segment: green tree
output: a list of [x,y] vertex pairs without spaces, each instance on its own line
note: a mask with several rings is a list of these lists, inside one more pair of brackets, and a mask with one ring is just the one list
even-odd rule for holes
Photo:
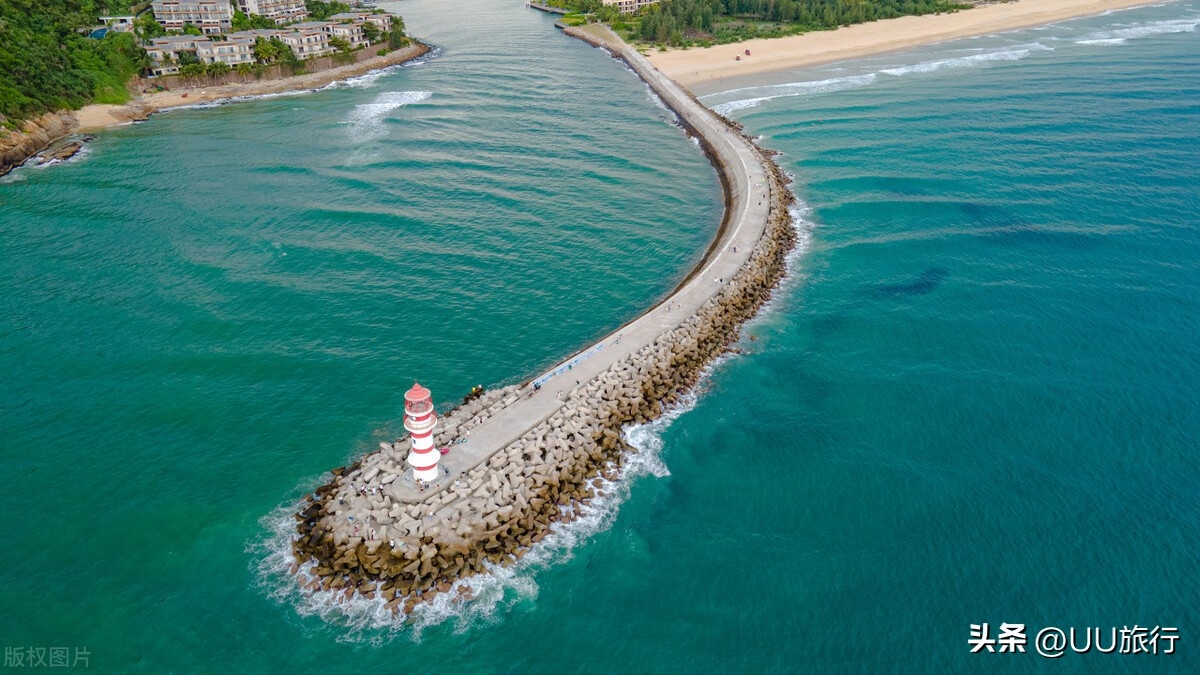
[[77,29],[95,27],[99,15],[95,4],[89,0],[0,0],[0,113],[9,127],[46,111],[80,107],[90,102],[123,103],[130,97],[125,84],[149,62],[133,33],[109,32],[102,40],[89,39]]
[[202,30],[193,24],[189,23],[185,23],[183,29],[183,34],[197,36],[203,36],[204,34]]
[[156,20],[152,12],[148,11],[135,19],[134,24],[134,32],[141,40],[148,40],[166,35],[166,31]]
[[311,19],[316,20],[324,20],[336,14],[350,12],[352,9],[349,4],[334,1],[330,2],[323,2],[320,0],[306,0],[305,5]]
[[180,75],[191,80],[195,80],[205,75],[206,73],[206,66],[199,62],[198,62],[181,65],[180,70]]
[[243,83],[247,81],[249,75],[253,74],[253,66],[248,63],[238,63],[234,69],[238,74]]
[[274,19],[256,14],[247,14],[239,10],[235,10],[233,14],[232,23],[232,30],[237,31],[243,31],[255,29],[272,29],[278,27]]
[[283,55],[284,51],[291,52],[290,48],[285,45],[279,38],[275,37],[268,39],[259,35],[256,39],[253,50],[253,54],[256,61],[261,64],[268,65],[278,63]]
[[350,51],[351,47],[350,43],[345,39],[339,36],[333,36],[329,38],[330,46],[342,53],[346,53]]
[[[971,7],[955,0],[663,0],[642,10],[642,20],[636,36],[643,41],[684,46],[697,40],[706,41],[730,42],[760,35],[770,36],[836,28],[840,26],[908,15],[953,11]],[[593,0],[567,0],[571,2],[589,2]]]
[[388,46],[392,49],[397,49],[408,45],[410,41],[405,35],[403,28],[403,24],[396,26],[394,23],[392,29],[388,34]]
[[376,43],[380,38],[382,31],[376,24],[370,21],[363,22],[362,28],[363,34],[367,41],[372,44]]
[[223,62],[217,61],[206,65],[205,70],[205,74],[211,78],[220,78],[232,71],[230,66]]

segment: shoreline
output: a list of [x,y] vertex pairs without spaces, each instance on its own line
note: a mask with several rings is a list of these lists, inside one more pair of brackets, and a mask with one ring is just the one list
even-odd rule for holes
[[76,132],[93,132],[146,119],[154,113],[174,108],[221,101],[243,97],[313,90],[340,81],[408,62],[427,54],[432,48],[415,40],[411,45],[393,51],[383,56],[375,56],[356,63],[317,72],[270,80],[252,80],[248,82],[209,86],[189,87],[141,95],[124,105],[90,104],[73,113],[78,125]]
[[428,53],[433,49],[424,43],[414,40],[410,45],[379,56],[318,72],[281,78],[211,86],[189,87],[140,95],[125,104],[90,104],[76,111],[49,112],[23,123],[21,131],[0,135],[0,177],[28,164],[57,147],[72,146],[68,152],[50,160],[65,161],[75,155],[90,138],[70,139],[77,136],[145,120],[155,113],[175,108],[248,97],[314,90],[345,80],[412,61]]
[[704,48],[676,49],[660,52],[652,49],[644,56],[660,71],[693,93],[704,95],[735,88],[747,79],[835,62],[889,53],[952,40],[1017,30],[1124,9],[1153,4],[1151,0],[1017,0],[1010,3],[989,4],[953,13],[903,17],[780,38],[758,39]]
[[674,291],[627,323],[532,381],[489,392],[442,415],[433,446],[451,449],[438,463],[441,478],[431,486],[417,485],[405,463],[410,441],[400,439],[331,472],[333,477],[298,504],[289,573],[301,591],[320,595],[334,604],[363,598],[398,616],[410,614],[418,604],[448,593],[452,602],[470,599],[474,593],[468,580],[495,565],[509,565],[550,533],[553,523],[570,522],[579,507],[604,494],[605,481],[619,477],[628,448],[620,433],[626,425],[656,419],[693,390],[707,366],[737,342],[743,324],[758,314],[786,272],[786,258],[797,240],[790,207],[794,200],[781,169],[734,124],[714,114],[601,25],[563,32],[605,50],[628,65],[678,117],[682,130],[698,138],[719,177],[726,198],[722,221],[706,254]]

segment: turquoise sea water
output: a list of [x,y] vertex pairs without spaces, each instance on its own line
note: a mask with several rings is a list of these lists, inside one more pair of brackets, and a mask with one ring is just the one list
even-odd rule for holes
[[[1191,0],[785,75],[775,85],[705,97],[776,149],[807,206],[792,275],[739,356],[719,363],[693,408],[630,435],[644,450],[615,497],[498,579],[466,611],[426,612],[413,627],[382,624],[360,611],[348,617],[303,602],[273,567],[294,501],[336,466],[396,432],[402,392],[418,377],[444,406],[473,385],[518,382],[633,316],[672,287],[702,251],[720,216],[715,174],[628,70],[598,51],[554,33],[549,19],[514,2],[468,2],[470,23],[428,0],[399,5],[413,33],[440,47],[428,62],[314,93],[167,114],[101,135],[79,162],[16,173],[0,186],[0,460],[8,522],[0,603],[5,647],[87,648],[91,668],[106,672],[313,672],[319,669],[490,672],[859,672],[1196,671],[1198,615],[1200,376],[1200,3]],[[1177,656],[968,654],[970,623],[1073,626],[1178,626]]]

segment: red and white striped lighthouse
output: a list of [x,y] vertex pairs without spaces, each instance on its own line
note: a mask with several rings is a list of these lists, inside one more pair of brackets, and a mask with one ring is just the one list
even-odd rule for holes
[[404,427],[411,433],[411,449],[406,461],[413,469],[413,475],[416,480],[434,482],[439,476],[437,465],[441,455],[433,446],[433,430],[437,423],[437,418],[431,399],[431,392],[417,383],[405,394],[405,410]]

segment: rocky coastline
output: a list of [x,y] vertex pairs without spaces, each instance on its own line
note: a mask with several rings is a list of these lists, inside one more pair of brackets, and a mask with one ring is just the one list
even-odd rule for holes
[[[79,126],[77,119],[71,112],[50,112],[22,123],[17,131],[0,131],[0,176],[4,175],[46,150],[57,141],[66,137],[75,132]],[[45,159],[63,159],[60,155]],[[78,146],[67,157],[78,151]]]
[[[296,518],[291,572],[305,590],[347,600],[360,597],[379,601],[398,615],[451,590],[469,598],[470,590],[455,581],[486,572],[488,565],[510,565],[550,532],[553,523],[569,520],[579,505],[589,503],[621,467],[629,447],[622,438],[622,427],[655,419],[694,387],[706,366],[736,343],[740,327],[758,312],[786,272],[786,255],[794,247],[796,234],[789,209],[793,201],[783,171],[733,123],[723,119],[724,131],[736,133],[765,171],[766,185],[754,185],[769,201],[765,226],[744,263],[697,311],[567,393],[561,406],[543,420],[529,420],[530,427],[516,440],[496,450],[486,460],[412,497],[411,472],[406,473],[407,440],[388,443],[351,465],[334,470],[330,481],[305,497]],[[446,446],[531,393],[528,383],[491,392],[444,415],[434,446]],[[682,110],[678,90],[663,98],[680,117],[680,124],[697,137],[717,170],[726,199],[725,219],[707,258],[723,245],[734,203],[731,175],[746,168],[731,165],[702,127],[691,122],[702,108],[691,96],[682,104],[696,109]],[[661,96],[663,84],[643,71],[647,64],[629,63]],[[628,62],[637,58],[609,49]]]

